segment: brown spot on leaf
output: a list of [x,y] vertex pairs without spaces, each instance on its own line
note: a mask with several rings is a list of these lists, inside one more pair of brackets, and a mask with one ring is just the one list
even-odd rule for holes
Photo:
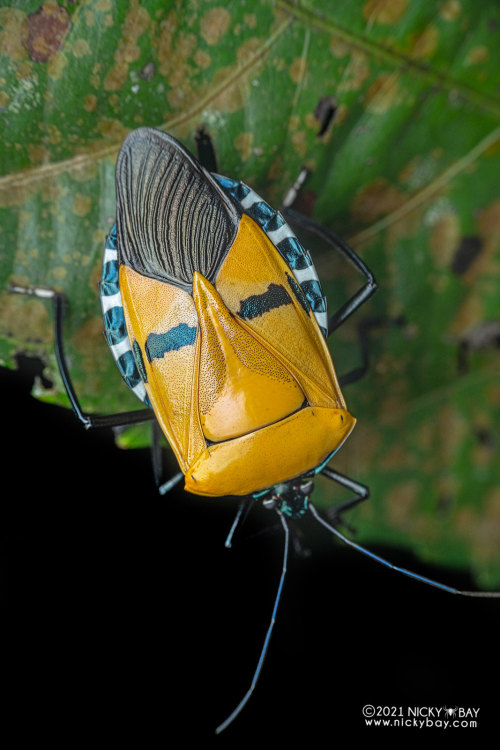
[[364,98],[364,102],[367,109],[370,113],[377,114],[385,114],[396,103],[399,95],[399,76],[394,74],[381,74],[369,88]]
[[485,61],[489,56],[489,51],[487,47],[479,45],[469,50],[466,56],[465,61],[467,65],[472,65],[479,64]]
[[469,543],[471,548],[479,560],[496,560],[500,543],[500,488],[494,488],[487,494],[481,513],[469,508],[462,508],[457,515],[457,529]]
[[81,38],[76,40],[73,44],[73,53],[75,57],[80,58],[85,56],[91,54],[91,50],[87,40]]
[[456,214],[452,212],[446,212],[436,222],[432,228],[430,236],[430,250],[437,268],[443,268],[449,265],[452,261],[459,239],[460,227],[458,218]]
[[25,45],[31,59],[36,62],[46,62],[61,48],[65,37],[71,25],[71,19],[66,9],[55,2],[46,2],[35,12],[30,14],[27,19],[27,32],[25,40]]
[[384,470],[410,469],[415,466],[415,456],[409,451],[407,446],[402,442],[394,443],[384,454],[380,462],[380,467]]
[[[0,300],[0,319],[2,323],[2,330],[16,339],[22,344],[28,344],[35,341],[42,342],[52,341],[52,326],[49,314],[50,308],[40,300],[19,295],[5,293]],[[27,285],[25,277],[20,285]]]
[[434,26],[428,26],[424,29],[419,31],[413,35],[410,41],[410,54],[413,59],[424,60],[431,58],[434,54],[438,45],[439,39],[439,34],[437,30]]
[[[83,323],[74,335],[73,342],[79,353],[85,356],[92,354],[95,350],[96,346],[102,338],[103,326],[103,322],[102,317],[96,316]],[[95,359],[90,362],[91,367],[95,367]]]
[[[237,51],[237,59],[240,64],[244,64],[256,57],[261,49],[262,44],[262,40],[257,37],[253,37],[248,39],[240,45]],[[259,62],[258,57],[255,61],[254,75],[258,75],[259,71],[263,69],[263,60]]]
[[363,8],[363,15],[365,19],[371,23],[375,23],[387,25],[393,24],[400,20],[406,12],[408,4],[408,0],[367,0]]
[[292,134],[291,139],[293,146],[298,154],[303,158],[304,158],[307,152],[307,133],[303,130],[301,130]]
[[103,83],[105,90],[110,91],[118,91],[124,86],[128,78],[129,65],[140,57],[140,48],[138,44],[138,40],[147,30],[151,22],[149,14],[146,8],[139,6],[136,0],[131,2],[121,29],[122,35],[118,43],[118,48],[114,56],[114,64],[108,73]]
[[352,49],[350,53],[349,61],[346,67],[341,81],[339,81],[337,88],[337,93],[352,91],[356,91],[362,89],[363,85],[370,75],[371,71],[369,58],[363,51]]
[[369,223],[377,220],[400,207],[405,201],[405,196],[401,193],[396,188],[383,178],[377,178],[372,182],[365,186],[354,198],[351,209],[352,215],[355,220],[364,223]]
[[202,69],[207,69],[211,63],[211,59],[210,55],[203,50],[197,50],[194,55],[194,60],[196,64]]
[[301,82],[305,78],[306,70],[307,66],[306,61],[303,57],[297,57],[293,62],[290,67],[289,72],[291,78],[293,82],[297,84]]
[[77,215],[81,217],[86,216],[90,212],[92,204],[92,199],[88,196],[82,195],[81,193],[77,193],[74,199],[73,204],[73,212]]
[[473,294],[467,298],[465,302],[461,305],[449,330],[452,335],[460,336],[465,331],[471,328],[484,318],[485,313],[483,300],[481,296]]
[[224,7],[215,7],[206,12],[201,20],[200,27],[200,32],[206,43],[212,46],[218,44],[230,27],[231,19],[229,12]]
[[[129,131],[119,120],[102,117],[98,122],[95,129],[105,138],[110,141],[118,143],[122,142],[128,134]],[[98,147],[103,144],[98,145]]]
[[89,112],[93,112],[96,108],[98,103],[97,96],[93,94],[89,94],[84,98],[83,105],[85,110]]
[[456,20],[459,16],[461,12],[461,5],[459,0],[448,0],[440,7],[440,15],[442,19],[449,22]]
[[230,81],[234,73],[234,68],[230,66],[219,69],[215,75],[212,89],[220,89],[220,93],[213,99],[212,106],[222,112],[235,112],[241,109],[251,92],[250,83],[248,79],[248,75],[243,75],[236,80],[232,81],[231,85],[227,85],[227,81]]
[[50,77],[54,79],[59,79],[62,77],[64,69],[68,62],[66,55],[62,51],[58,51],[53,54],[50,58],[48,62],[48,72]]
[[491,237],[496,242],[500,240],[500,200],[495,200],[482,212],[479,218],[479,230],[481,234],[485,239]]
[[0,8],[0,47],[2,54],[14,62],[18,62],[26,58],[27,52],[26,53],[25,40],[27,31],[26,16],[23,11],[12,8]]
[[115,91],[122,88],[127,80],[128,76],[128,65],[121,61],[120,64],[116,64],[111,68],[106,77],[104,83],[104,89],[107,91]]
[[345,40],[338,36],[333,36],[330,41],[330,45],[329,46],[331,54],[336,58],[339,59],[346,56],[351,54],[352,50],[352,46]]
[[245,161],[251,156],[253,143],[253,134],[250,132],[245,132],[239,134],[236,138],[234,144],[236,149],[239,153],[242,160]]
[[29,155],[31,164],[41,164],[45,162],[49,161],[49,152],[43,145],[39,144],[27,144],[27,148]]
[[388,517],[392,525],[400,529],[407,529],[411,527],[419,496],[420,490],[419,484],[415,480],[410,480],[397,485],[388,492],[385,502]]
[[463,417],[453,405],[445,404],[439,408],[435,415],[434,420],[437,441],[435,454],[433,458],[443,470],[453,466],[459,458],[462,445],[468,434],[469,426]]

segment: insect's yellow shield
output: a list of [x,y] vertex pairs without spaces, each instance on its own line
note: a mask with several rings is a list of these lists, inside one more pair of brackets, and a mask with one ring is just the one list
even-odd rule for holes
[[212,442],[219,442],[252,432],[286,417],[303,405],[305,398],[303,391],[289,372],[271,353],[240,325],[236,318],[230,314],[214,287],[196,272],[193,284],[193,295],[200,323],[200,344],[198,382],[198,400],[201,423],[205,437]]

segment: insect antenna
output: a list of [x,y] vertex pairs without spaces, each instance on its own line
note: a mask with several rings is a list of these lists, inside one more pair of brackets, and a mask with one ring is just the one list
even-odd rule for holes
[[319,523],[346,544],[387,567],[409,577],[450,593],[469,597],[496,598],[500,597],[500,592],[472,591],[459,590],[413,572],[409,570],[395,565],[358,544],[348,538],[327,522],[320,516],[314,506],[309,502],[309,510]]
[[276,619],[277,611],[286,575],[289,544],[289,530],[285,519],[280,512],[279,517],[284,530],[284,542],[282,571],[278,587],[272,612],[271,619],[266,635],[259,659],[250,687],[238,705],[225,721],[220,724],[216,729],[216,734],[220,733],[229,726],[242,710],[250,698],[253,692],[260,675]]

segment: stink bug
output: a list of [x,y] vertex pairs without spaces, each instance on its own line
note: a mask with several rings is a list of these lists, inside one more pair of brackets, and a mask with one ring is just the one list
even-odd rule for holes
[[[283,214],[273,209],[245,184],[207,171],[176,139],[162,132],[143,127],[127,136],[117,161],[117,217],[106,243],[100,290],[106,338],[124,380],[146,408],[118,415],[98,416],[83,413],[73,386],[63,351],[64,297],[48,289],[12,287],[12,291],[53,299],[55,314],[55,350],[63,381],[76,415],[86,427],[120,425],[155,419],[172,447],[181,471],[159,488],[163,494],[184,477],[186,490],[205,497],[238,496],[243,499],[226,544],[230,547],[234,529],[255,499],[277,512],[284,532],[283,566],[271,619],[249,691],[216,731],[221,732],[239,714],[255,688],[269,644],[285,578],[289,540],[288,518],[297,519],[308,513],[337,538],[385,566],[450,593],[472,596],[500,596],[500,593],[461,591],[394,565],[344,536],[337,527],[322,518],[310,500],[314,478],[319,472],[351,491],[354,497],[335,510],[337,515],[368,497],[368,488],[326,466],[354,428],[355,420],[348,410],[340,387],[360,377],[363,367],[338,379],[325,340],[377,290],[373,274],[351,248],[314,223],[289,208],[303,180],[303,173],[285,200]],[[367,279],[359,291],[330,317],[310,254],[302,247],[283,215],[332,244]]]

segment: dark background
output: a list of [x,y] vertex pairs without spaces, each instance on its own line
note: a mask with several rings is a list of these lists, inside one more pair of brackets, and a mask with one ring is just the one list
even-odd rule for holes
[[[42,738],[133,743],[144,748],[176,737],[231,747],[263,737],[267,743],[325,741],[334,744],[341,737],[403,742],[413,734],[425,742],[455,741],[457,733],[477,740],[498,731],[496,689],[500,602],[459,598],[409,580],[339,545],[308,520],[300,524],[309,557],[290,555],[287,580],[269,653],[259,684],[246,709],[226,732],[216,739],[213,730],[234,708],[248,688],[269,621],[281,567],[282,535],[274,514],[259,508],[250,515],[230,552],[223,547],[237,507],[229,500],[204,500],[180,492],[162,498],[155,490],[147,451],[124,452],[116,449],[110,431],[86,433],[69,411],[39,403],[28,395],[33,374],[0,370],[4,396],[4,478],[1,516],[2,560],[1,584],[4,706],[20,741],[29,733]],[[362,712],[363,705],[403,707],[436,706],[479,708],[479,729],[365,728]],[[375,550],[399,564],[460,588],[476,588],[468,578],[446,570],[433,570],[395,550]]]

